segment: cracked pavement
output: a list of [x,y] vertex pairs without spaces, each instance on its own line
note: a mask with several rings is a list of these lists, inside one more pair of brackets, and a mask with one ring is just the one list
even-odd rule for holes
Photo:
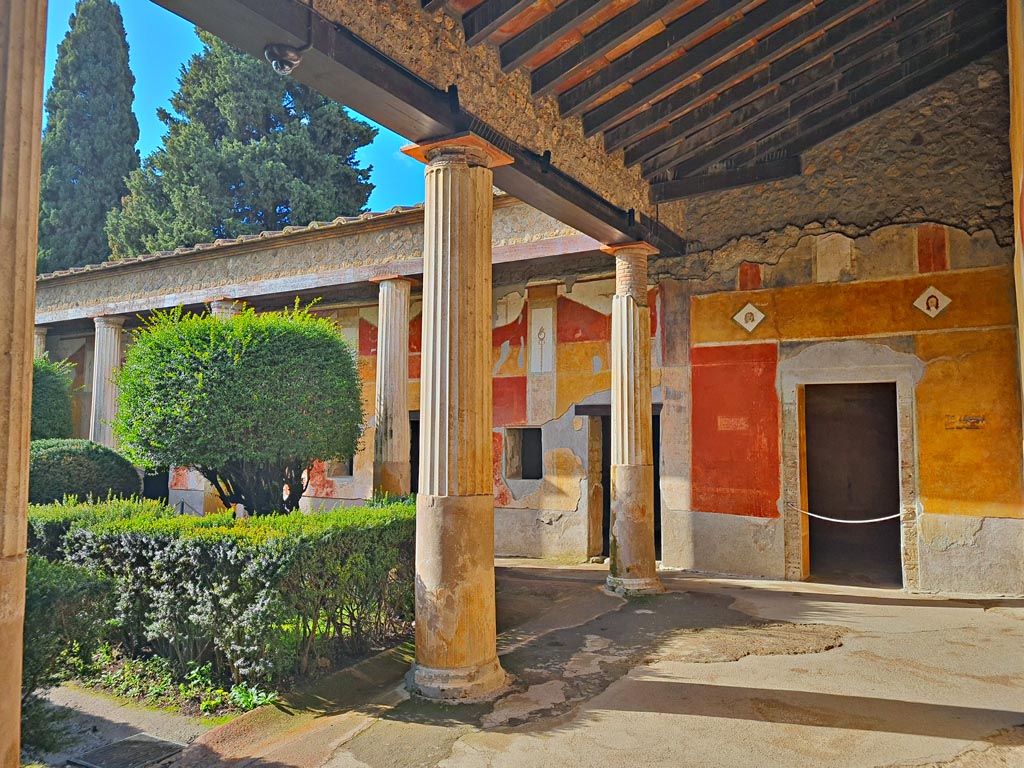
[[512,687],[495,702],[454,707],[408,698],[400,684],[407,658],[392,652],[341,674],[279,708],[259,711],[204,735],[169,765],[337,768],[528,766],[816,766],[1024,766],[1024,601],[940,600],[893,591],[790,583],[725,580],[664,572],[667,595],[627,601],[603,593],[600,567],[537,567],[544,563],[516,562],[498,569],[500,648],[504,668],[514,677]]

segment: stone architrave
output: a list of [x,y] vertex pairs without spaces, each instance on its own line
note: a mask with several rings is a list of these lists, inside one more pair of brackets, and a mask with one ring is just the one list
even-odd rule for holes
[[116,414],[118,391],[113,375],[121,362],[123,317],[109,316],[94,317],[95,331],[92,389],[92,404],[90,424],[90,440],[114,449],[115,443],[111,423]]
[[38,358],[46,354],[46,345],[48,328],[45,326],[35,326],[34,331],[34,356]]
[[610,572],[607,581],[608,588],[621,594],[647,594],[663,592],[663,588],[656,572],[654,529],[654,485],[651,378],[650,311],[647,301],[648,256],[659,252],[651,246],[641,242],[607,247],[603,250],[616,258],[616,292],[612,301],[611,380],[611,493]]
[[17,766],[19,762],[21,681],[27,523],[28,469],[38,215],[41,123],[46,16],[46,1],[0,0],[0,243],[0,361],[0,493],[0,695],[0,766]]
[[409,365],[409,323],[411,284],[409,280],[397,277],[379,279],[379,295],[375,407],[374,463],[373,491],[402,496],[409,494],[411,489],[411,433],[409,421],[408,377]]
[[410,691],[431,699],[453,702],[477,700],[491,696],[505,687],[506,677],[497,658],[494,565],[494,511],[492,450],[491,331],[492,327],[491,236],[493,166],[512,162],[508,156],[470,133],[404,148],[404,152],[426,163],[419,491],[417,502],[416,566],[416,660],[407,680]]

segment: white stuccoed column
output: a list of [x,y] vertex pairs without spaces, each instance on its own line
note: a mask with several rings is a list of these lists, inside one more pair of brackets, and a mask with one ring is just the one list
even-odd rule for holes
[[608,588],[622,594],[646,594],[663,592],[663,588],[656,572],[654,529],[654,478],[652,432],[650,312],[647,302],[647,257],[659,251],[643,242],[608,247],[602,250],[616,257],[616,290],[612,304],[611,377],[611,502],[610,571],[607,581]]
[[40,145],[47,3],[43,0],[0,0],[0,244],[0,376],[0,766],[19,766],[23,624],[25,592],[29,442],[30,435],[33,335],[39,195]]
[[116,413],[118,392],[116,384],[113,379],[116,369],[120,366],[122,350],[122,331],[125,319],[121,317],[109,316],[94,317],[95,329],[92,388],[92,403],[89,440],[112,448],[116,446],[110,422],[114,419]]
[[38,358],[43,356],[46,352],[46,345],[48,329],[46,326],[35,326],[34,331],[34,356]]
[[373,490],[379,492],[402,496],[411,493],[411,479],[409,405],[408,399],[410,281],[399,277],[379,279],[379,290],[375,414],[374,459]]
[[509,163],[512,159],[474,135],[466,134],[403,149],[406,153],[427,163],[425,201],[420,467],[416,547],[416,660],[407,682],[412,692],[432,699],[451,702],[475,700],[491,696],[505,687],[507,678],[497,659],[494,566],[494,512],[492,454],[492,394],[491,369],[492,299],[491,276],[492,166]]

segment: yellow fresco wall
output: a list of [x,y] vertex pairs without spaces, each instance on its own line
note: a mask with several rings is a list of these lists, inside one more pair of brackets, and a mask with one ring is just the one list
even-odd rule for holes
[[[766,341],[793,342],[841,339],[911,337],[915,354],[925,363],[925,372],[915,391],[919,496],[925,513],[1011,518],[1023,518],[1021,402],[1013,268],[1006,266],[936,273],[902,279],[806,285],[795,287],[724,293],[695,297],[692,304],[692,335],[694,346]],[[934,319],[912,306],[915,299],[931,285],[950,297],[952,303]],[[731,318],[749,301],[767,315],[753,333],[748,333]]]

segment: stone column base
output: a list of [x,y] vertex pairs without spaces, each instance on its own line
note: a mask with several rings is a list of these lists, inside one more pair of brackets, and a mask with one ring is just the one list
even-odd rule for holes
[[610,591],[624,597],[659,594],[664,593],[665,589],[658,577],[648,578],[639,578],[635,579],[614,577],[609,575],[606,579],[606,588]]
[[406,687],[413,695],[443,703],[469,703],[493,699],[508,688],[508,679],[496,657],[489,662],[478,666],[453,669],[439,669],[426,667],[417,663],[413,665],[406,678]]

